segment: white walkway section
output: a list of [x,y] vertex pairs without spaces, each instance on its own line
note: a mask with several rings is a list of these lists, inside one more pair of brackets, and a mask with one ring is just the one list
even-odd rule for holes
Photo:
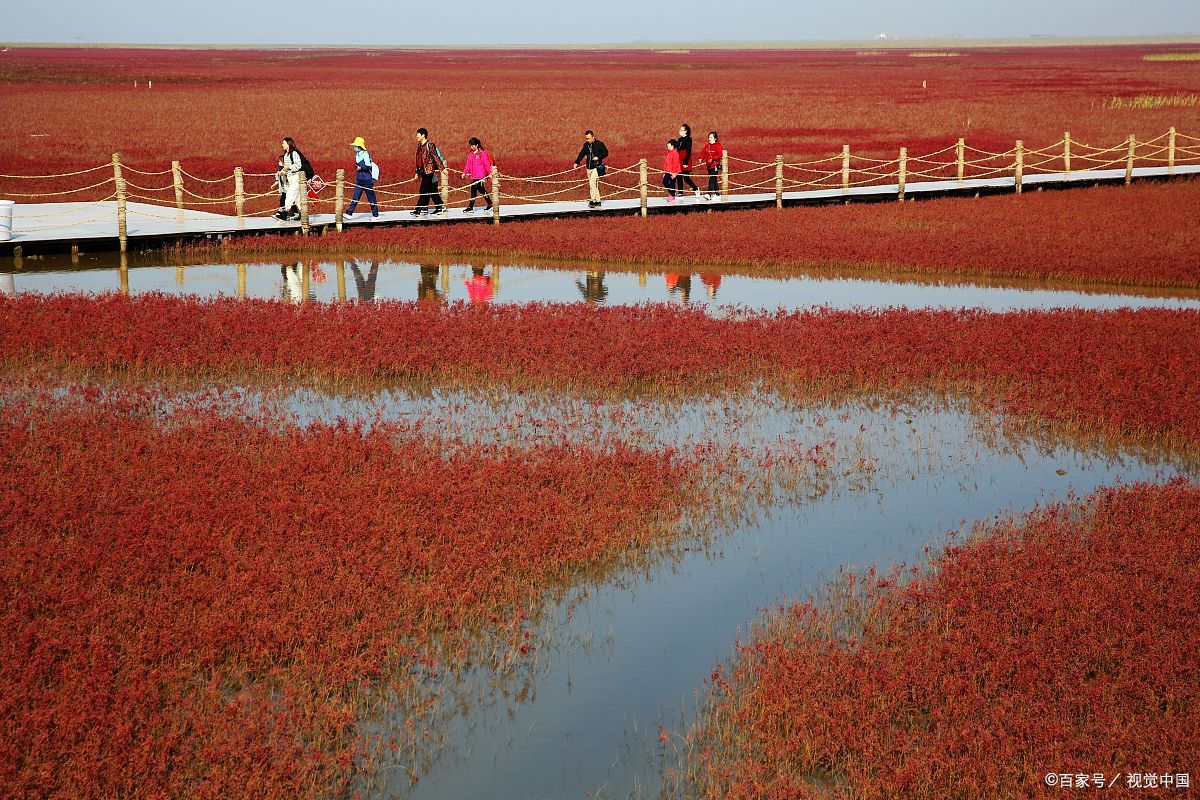
[[[118,237],[116,201],[28,204],[15,205],[11,240],[0,247],[41,243],[102,242],[114,245]],[[281,222],[269,216],[244,218],[130,201],[127,205],[127,236],[132,243],[180,241],[197,237],[299,231],[299,222]],[[608,199],[599,210],[590,209],[585,200],[501,205],[501,220],[570,216],[614,212],[638,213],[639,199]],[[456,207],[438,216],[414,218],[406,211],[388,211],[373,220],[360,203],[360,213],[345,220],[345,227],[473,222],[491,222],[491,212],[479,208],[471,215]],[[783,192],[784,203],[791,205],[828,203],[843,200],[885,200],[897,197],[899,186],[888,184]],[[775,204],[775,192],[732,194],[720,201],[706,201],[688,195],[671,204],[664,195],[648,199],[648,209],[655,213],[685,211],[700,208],[749,208]],[[992,193],[1015,190],[1015,179],[1010,176],[981,179],[922,181],[907,182],[905,189],[906,197],[981,191]],[[1118,182],[1125,181],[1125,169],[1107,169],[1025,175],[1023,188]],[[1174,167],[1142,167],[1133,169],[1133,178],[1200,176],[1200,165],[1181,165]],[[310,217],[310,228],[318,230],[334,225],[333,214],[315,214]]]

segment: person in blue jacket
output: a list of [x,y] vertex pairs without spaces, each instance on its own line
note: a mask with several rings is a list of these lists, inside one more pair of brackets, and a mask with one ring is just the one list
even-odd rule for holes
[[354,192],[345,216],[349,217],[353,215],[361,196],[365,193],[371,208],[373,218],[378,218],[379,213],[374,185],[377,169],[373,163],[366,148],[364,137],[355,137],[353,144],[356,164]]

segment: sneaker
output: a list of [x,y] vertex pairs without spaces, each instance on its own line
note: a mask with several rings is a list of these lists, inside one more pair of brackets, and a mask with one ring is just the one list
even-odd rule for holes
[[487,212],[491,212],[493,208],[492,204],[489,203],[485,208],[486,213]]
[[465,214],[470,214],[474,212],[474,208],[469,206],[465,208],[464,207],[463,212]]
[[287,221],[287,215],[282,212],[277,212],[272,215],[272,217],[280,221]]
[[668,204],[674,204],[676,201],[676,197],[672,195],[668,195],[667,200]]
[[701,193],[697,188],[694,192],[696,199],[700,199]]
[[301,221],[302,219],[301,215],[299,214],[294,214],[290,217],[290,221]]
[[446,213],[447,209],[443,206],[439,206],[431,212],[431,216],[434,215],[442,215]]
[[602,205],[601,201],[596,201],[594,207],[596,208],[600,208]]
[[378,214],[380,213],[376,212],[372,214],[372,219],[378,219],[380,215]]
[[418,209],[419,210],[414,210],[410,212],[410,215],[414,217],[419,217],[422,215],[422,211]]
[[353,212],[346,212],[344,213],[343,214],[343,219],[348,220],[352,219],[355,216]]
[[595,208],[598,204],[594,201],[589,200],[587,204],[589,208]]

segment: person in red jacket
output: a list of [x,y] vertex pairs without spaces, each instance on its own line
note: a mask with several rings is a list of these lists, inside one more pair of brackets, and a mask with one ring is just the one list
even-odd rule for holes
[[677,179],[682,169],[680,154],[676,148],[677,142],[674,138],[667,142],[667,151],[664,161],[662,184],[668,193],[668,203],[675,203],[677,188]]
[[707,168],[708,174],[708,184],[705,200],[722,200],[718,185],[718,177],[722,169],[724,149],[715,130],[708,133],[708,142],[702,150],[700,156]]

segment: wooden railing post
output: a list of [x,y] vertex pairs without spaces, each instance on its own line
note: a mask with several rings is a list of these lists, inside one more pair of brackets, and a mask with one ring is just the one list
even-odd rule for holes
[[343,231],[344,215],[344,202],[345,172],[344,168],[336,170],[335,185],[335,193],[334,197],[335,207],[335,227],[338,232]]
[[178,160],[171,161],[171,167],[174,191],[177,209],[183,211],[183,183],[181,165]]
[[905,192],[907,173],[907,147],[901,147],[899,152],[898,167],[898,200],[903,202],[905,198]]
[[492,193],[492,221],[494,225],[499,225],[501,221],[500,204],[500,174],[497,167],[493,166],[491,171],[492,183],[491,191]]
[[959,138],[956,145],[957,179],[960,185],[963,182],[965,173],[965,139]]
[[639,162],[639,186],[640,208],[640,216],[646,217],[648,213],[648,168],[646,159],[642,158]]
[[842,154],[842,185],[843,193],[848,193],[850,186],[850,145],[843,145]]
[[442,205],[445,206],[448,204],[450,191],[448,175],[449,177],[449,170],[444,168],[440,173],[439,184],[439,189]]
[[1134,134],[1130,134],[1128,138],[1128,150],[1126,162],[1125,183],[1127,186],[1131,184],[1133,177],[1134,163],[1136,147],[1136,140]]
[[1169,129],[1168,136],[1168,147],[1167,151],[1168,157],[1168,169],[1169,173],[1173,173],[1175,167],[1176,149],[1176,130],[1173,126]]
[[777,208],[783,208],[783,155],[777,155],[775,161],[775,203]]
[[729,193],[729,154],[727,150],[722,149],[721,186],[721,197],[727,197]]
[[1016,194],[1022,193],[1023,185],[1024,155],[1024,146],[1022,140],[1017,140],[1015,147],[1014,180]]
[[239,219],[243,219],[245,215],[244,211],[245,207],[244,174],[243,167],[235,167],[234,174],[235,202],[235,209],[236,215]]
[[113,153],[112,159],[117,207],[117,221],[120,252],[124,253],[127,249],[127,220],[126,197],[126,188],[121,165],[119,153]]
[[1071,134],[1068,132],[1064,132],[1064,147],[1063,152],[1064,168],[1064,172],[1067,177],[1069,177],[1071,173]]
[[307,179],[302,172],[299,177],[299,195],[298,199],[301,219],[301,231],[303,235],[307,236],[310,230],[309,221],[308,194]]

